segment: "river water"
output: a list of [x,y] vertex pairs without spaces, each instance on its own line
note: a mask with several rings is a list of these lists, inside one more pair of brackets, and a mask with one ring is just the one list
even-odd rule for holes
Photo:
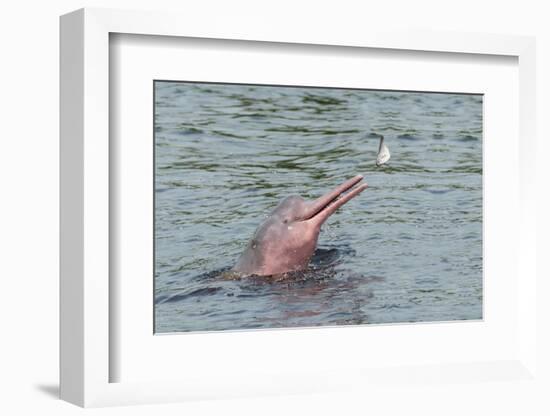
[[[331,325],[446,321],[482,319],[482,96],[478,95],[212,84],[155,81],[155,332],[203,331]],[[310,269],[294,280],[270,283],[260,279],[225,280],[222,276],[235,262],[258,225],[283,197],[294,194],[314,199],[357,173],[364,175],[369,188],[330,217],[322,229],[317,250]],[[378,145],[376,134],[383,134],[392,156],[388,164],[377,168],[375,164]]]

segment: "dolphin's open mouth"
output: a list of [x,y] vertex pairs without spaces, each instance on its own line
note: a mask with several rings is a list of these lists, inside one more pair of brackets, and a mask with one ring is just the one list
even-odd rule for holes
[[357,175],[316,200],[312,202],[304,217],[304,220],[312,220],[321,224],[340,207],[356,196],[367,188],[367,183],[354,187],[363,180],[363,175]]

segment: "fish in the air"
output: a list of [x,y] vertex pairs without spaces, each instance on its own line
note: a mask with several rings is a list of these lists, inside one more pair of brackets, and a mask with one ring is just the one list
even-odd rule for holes
[[384,145],[384,136],[380,134],[380,139],[379,148],[376,160],[376,166],[380,166],[384,164],[389,161],[391,155],[389,149],[385,143]]

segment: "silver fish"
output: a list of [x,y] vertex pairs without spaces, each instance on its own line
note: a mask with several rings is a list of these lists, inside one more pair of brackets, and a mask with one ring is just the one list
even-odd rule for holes
[[376,160],[376,166],[380,166],[384,164],[389,161],[391,155],[389,149],[385,143],[384,145],[384,138],[381,134],[380,136],[380,140],[378,154]]

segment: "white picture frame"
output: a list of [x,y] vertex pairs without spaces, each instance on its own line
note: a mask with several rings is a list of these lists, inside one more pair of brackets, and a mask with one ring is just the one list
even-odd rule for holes
[[[519,135],[522,145],[518,150],[519,178],[518,204],[517,273],[522,273],[517,293],[518,351],[506,359],[458,364],[450,362],[426,365],[419,362],[412,379],[433,379],[435,373],[450,380],[478,382],[489,374],[509,380],[521,380],[536,377],[536,308],[535,231],[534,166],[529,149],[535,142],[535,42],[533,38],[504,35],[418,32],[357,28],[331,33],[313,25],[305,31],[297,27],[282,28],[275,24],[243,20],[237,27],[234,22],[220,20],[213,25],[174,14],[98,9],[83,9],[61,17],[61,337],[60,341],[61,377],[61,398],[81,406],[99,406],[188,400],[193,398],[232,397],[279,392],[313,392],[345,388],[352,384],[357,388],[383,380],[387,382],[411,379],[411,368],[400,372],[394,368],[385,367],[365,373],[360,370],[332,369],[321,379],[318,374],[279,374],[270,376],[270,380],[242,382],[220,392],[207,377],[173,381],[111,382],[110,365],[118,359],[110,348],[110,311],[114,308],[109,278],[112,261],[109,250],[110,228],[110,194],[109,121],[109,37],[112,33],[270,42],[285,44],[330,45],[341,47],[376,48],[444,53],[516,56],[519,67]],[[485,373],[481,379],[471,374]]]

